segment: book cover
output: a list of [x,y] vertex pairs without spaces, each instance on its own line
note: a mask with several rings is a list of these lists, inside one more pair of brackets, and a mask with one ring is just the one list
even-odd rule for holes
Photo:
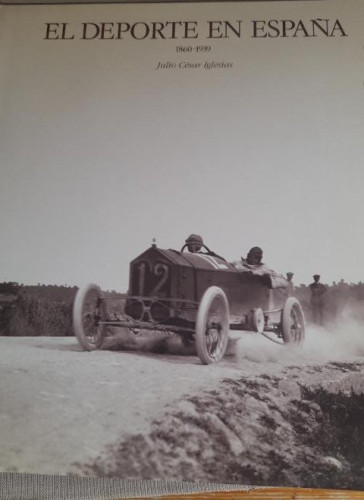
[[0,11],[0,116],[1,120],[0,181],[0,386],[1,394],[0,471],[319,488],[364,489],[362,452],[364,400],[362,378],[364,367],[362,232],[363,90],[363,5],[359,0],[330,1],[123,4],[3,5]]

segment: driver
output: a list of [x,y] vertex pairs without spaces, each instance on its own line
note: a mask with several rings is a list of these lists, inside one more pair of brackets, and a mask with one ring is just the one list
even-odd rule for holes
[[190,253],[195,253],[200,252],[201,248],[203,244],[203,240],[201,236],[197,234],[191,234],[185,241],[186,245],[187,243],[187,248]]
[[[196,253],[208,255],[215,257],[217,257],[225,261],[225,259],[219,255],[212,251],[204,244],[203,239],[200,235],[196,234],[192,234],[185,240],[185,244],[182,248],[182,251],[185,246],[187,246],[187,248],[190,253]],[[201,250],[203,247],[206,251],[207,252],[202,252]]]

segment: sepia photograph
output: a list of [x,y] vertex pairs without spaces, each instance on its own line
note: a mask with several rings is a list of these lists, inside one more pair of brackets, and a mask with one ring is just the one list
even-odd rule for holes
[[0,163],[0,472],[280,487],[364,490],[364,270],[360,264],[364,250],[363,216],[364,98],[364,4],[359,0],[246,2],[9,4],[0,6],[0,114],[1,120]]

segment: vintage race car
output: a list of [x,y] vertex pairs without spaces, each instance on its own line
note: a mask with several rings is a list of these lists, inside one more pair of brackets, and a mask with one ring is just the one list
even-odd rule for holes
[[100,348],[108,331],[113,327],[125,327],[133,330],[149,330],[165,332],[173,332],[181,336],[182,343],[186,346],[195,344],[198,355],[203,364],[209,364],[219,361],[225,354],[230,330],[255,331],[280,344],[301,344],[305,334],[305,324],[303,310],[297,299],[287,296],[287,282],[282,278],[277,281],[268,275],[260,276],[250,272],[241,272],[222,258],[206,250],[206,253],[188,253],[183,247],[181,251],[161,249],[153,245],[130,263],[129,291],[122,300],[121,315],[116,319],[109,314],[108,301],[116,298],[111,295],[103,293],[97,285],[91,284],[79,290],[74,301],[73,318],[75,333],[82,347],[89,351]]

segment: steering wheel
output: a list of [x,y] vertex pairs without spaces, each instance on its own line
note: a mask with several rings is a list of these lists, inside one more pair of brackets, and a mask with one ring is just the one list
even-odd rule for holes
[[207,254],[211,255],[215,255],[214,254],[205,244],[197,242],[196,243],[192,242],[193,243],[185,243],[181,249],[180,252],[183,252],[188,246],[189,245],[193,244],[198,245],[206,250]]

